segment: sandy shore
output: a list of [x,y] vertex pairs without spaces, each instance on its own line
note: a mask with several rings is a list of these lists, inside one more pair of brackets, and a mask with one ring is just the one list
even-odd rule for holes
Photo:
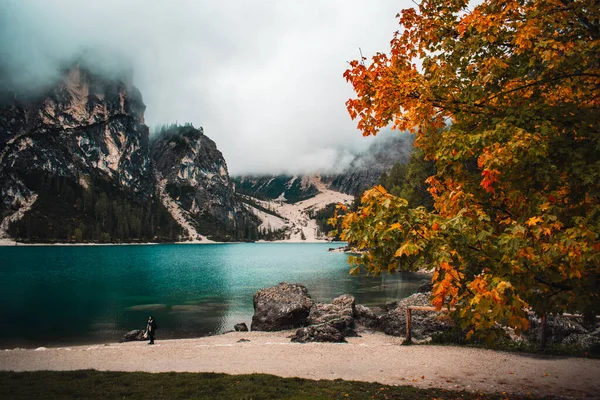
[[400,346],[402,339],[377,333],[365,334],[359,338],[349,338],[348,344],[292,344],[287,337],[292,332],[235,332],[222,335],[191,339],[157,341],[153,347],[141,342],[79,346],[66,348],[40,348],[33,350],[16,349],[0,351],[0,369],[17,371],[34,370],[67,370],[88,369],[126,371],[169,372],[216,372],[234,374],[265,373],[286,377],[299,377],[311,379],[338,379],[377,382],[392,385],[412,385],[423,388],[436,387],[444,389],[560,396],[570,398],[600,398],[600,360],[565,357],[546,357],[458,347],[421,345]]

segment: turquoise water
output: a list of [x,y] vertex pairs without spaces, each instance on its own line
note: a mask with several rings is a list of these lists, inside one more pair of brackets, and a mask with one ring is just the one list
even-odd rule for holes
[[409,274],[380,277],[349,277],[346,254],[328,252],[331,243],[315,244],[254,243],[248,244],[109,246],[66,246],[0,247],[0,348],[47,346],[116,341],[128,330],[144,328],[149,313],[154,316],[159,326],[156,339],[194,337],[232,330],[235,323],[246,322],[249,327],[253,312],[252,297],[256,290],[284,281],[304,284],[315,301],[329,301],[344,293],[353,294],[361,305],[378,306],[414,293],[422,277]]

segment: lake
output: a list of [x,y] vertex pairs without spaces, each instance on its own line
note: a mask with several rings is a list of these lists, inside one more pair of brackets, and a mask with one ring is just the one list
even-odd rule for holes
[[327,302],[344,293],[353,294],[360,305],[379,306],[415,293],[423,276],[406,273],[380,277],[350,276],[346,254],[326,251],[337,244],[325,243],[308,244],[298,243],[250,243],[242,244],[95,246],[30,246],[0,247],[0,348],[56,346],[117,341],[126,331],[144,328],[148,315],[153,314],[159,326],[156,339],[196,337],[232,330],[235,323],[246,322],[249,327],[253,311],[252,297],[257,290],[283,281],[304,284],[315,301]]

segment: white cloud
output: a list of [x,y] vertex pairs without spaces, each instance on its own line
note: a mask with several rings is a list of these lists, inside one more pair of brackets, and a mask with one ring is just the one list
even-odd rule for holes
[[359,46],[366,56],[388,49],[393,32],[398,29],[396,12],[413,5],[409,0],[399,2],[388,0],[375,2],[330,0],[315,1],[269,0],[257,2],[240,1],[173,1],[113,0],[97,1],[65,0],[6,0],[0,4],[0,32],[3,38],[0,56],[21,71],[26,70],[39,75],[47,74],[55,61],[69,56],[84,47],[102,46],[120,51],[132,60],[136,82],[147,104],[146,122],[151,125],[175,122],[189,122],[202,126],[226,157],[231,173],[254,172],[292,172],[330,166],[347,157],[348,150],[366,146],[372,142],[362,138],[347,114],[344,102],[354,94],[342,76],[348,61],[359,56]]

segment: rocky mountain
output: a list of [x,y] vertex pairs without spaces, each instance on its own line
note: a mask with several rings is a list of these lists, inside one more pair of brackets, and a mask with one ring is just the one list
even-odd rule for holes
[[197,239],[198,235],[229,236],[237,238],[257,238],[257,227],[260,223],[259,219],[247,210],[235,195],[233,183],[229,177],[225,160],[213,141],[204,135],[202,128],[197,129],[189,125],[166,127],[158,134],[158,138],[151,143],[151,157],[155,165],[158,187],[165,204],[168,208],[178,208],[182,218],[177,218],[187,230],[192,239]]
[[[237,192],[262,200],[277,200],[291,204],[314,197],[326,189],[351,195],[355,195],[377,184],[383,172],[388,172],[397,162],[408,163],[413,146],[413,138],[408,135],[396,135],[378,141],[362,152],[357,154],[348,166],[338,173],[330,173],[302,175],[261,175],[235,176],[234,180]],[[320,187],[314,183],[319,181]]]
[[190,125],[165,127],[149,142],[149,130],[144,121],[145,106],[140,92],[132,85],[131,74],[108,75],[78,61],[64,70],[59,79],[34,93],[29,91],[25,94],[11,89],[5,78],[0,80],[0,239],[10,237],[32,242],[73,241],[115,242],[194,240],[255,240],[260,238],[298,240],[325,239],[326,227],[318,224],[314,219],[326,220],[327,214],[320,211],[337,202],[350,202],[354,193],[375,184],[382,172],[410,154],[411,140],[402,137],[382,142],[361,154],[342,173],[326,176],[247,176],[230,179],[223,155],[201,129]]
[[240,199],[245,203],[247,208],[260,218],[261,222],[259,229],[272,233],[273,239],[284,239],[292,241],[315,241],[332,239],[326,235],[333,228],[326,222],[333,216],[336,203],[351,204],[355,195],[377,184],[383,172],[387,172],[397,163],[408,163],[413,146],[410,135],[396,135],[378,141],[363,152],[357,154],[350,164],[340,172],[335,174],[285,175],[255,175],[234,177],[236,192],[241,195]]
[[[62,73],[61,79],[34,95],[11,92],[1,85],[0,102],[0,236],[33,241],[149,241],[175,240],[192,235],[186,224],[190,215],[202,233],[221,239],[241,238],[251,228],[257,225],[250,213],[236,205],[225,162],[212,141],[193,128],[158,139],[153,145],[152,160],[148,128],[144,122],[145,107],[141,95],[126,75],[109,78],[93,71],[82,63],[76,63]],[[177,207],[165,207],[176,204],[189,214],[183,218]],[[244,233],[243,223],[247,219],[249,226]],[[192,184],[197,184],[193,191],[189,190]]]
[[146,156],[148,149],[148,129],[144,123],[144,105],[139,91],[128,82],[107,80],[93,74],[76,64],[65,75],[63,80],[41,98],[22,103],[15,97],[2,114],[3,129],[6,146],[2,152],[0,160],[5,171],[20,173],[27,171],[44,171],[50,174],[85,180],[87,175],[101,175],[130,190],[135,193],[148,192],[153,183],[148,175],[150,165]]
[[265,238],[271,240],[285,240],[299,242],[308,241],[313,242],[333,239],[327,235],[332,228],[325,223],[327,219],[331,217],[336,204],[341,203],[348,205],[352,202],[353,197],[346,194],[330,190],[322,183],[318,176],[303,178],[308,181],[305,185],[316,190],[317,194],[303,200],[292,202],[286,201],[284,196],[280,195],[274,200],[262,200],[246,195],[240,195],[240,198],[248,209],[260,219],[261,223],[259,227],[264,234]]
[[291,204],[310,198],[320,193],[310,176],[291,176],[287,175],[267,176],[262,176],[240,176],[234,178],[236,190],[239,193],[263,200],[276,199]]
[[330,189],[353,195],[359,194],[363,191],[377,184],[382,173],[390,170],[397,162],[404,163],[408,163],[413,146],[413,136],[405,135],[396,135],[377,142],[372,145],[363,152],[356,155],[352,161],[342,172],[335,174],[331,174],[322,176],[322,180]]

